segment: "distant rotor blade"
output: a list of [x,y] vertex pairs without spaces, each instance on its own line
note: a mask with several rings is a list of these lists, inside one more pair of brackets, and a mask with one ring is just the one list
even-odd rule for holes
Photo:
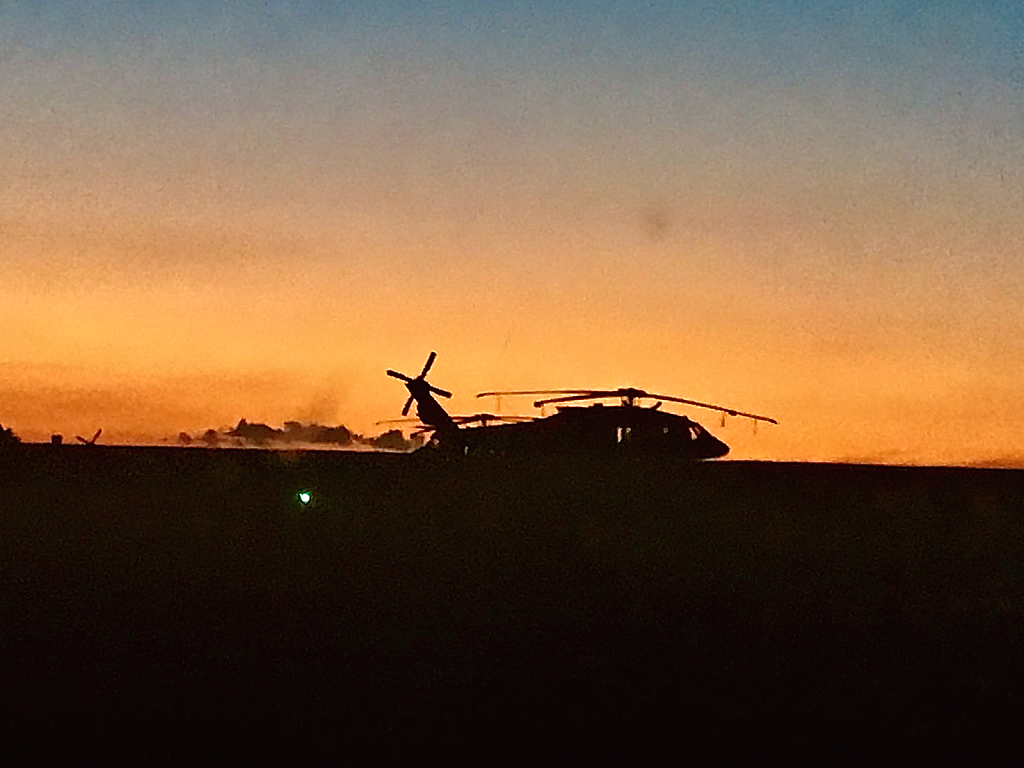
[[477,414],[470,416],[456,416],[452,417],[454,422],[458,424],[466,424],[476,422],[481,422],[483,423],[490,420],[494,420],[497,418],[488,414]]
[[434,393],[447,398],[452,398],[452,393],[434,386],[432,385],[428,385],[429,390]]
[[96,432],[90,439],[86,439],[81,436],[76,436],[76,439],[80,442],[85,445],[95,445],[103,430],[100,427]]
[[404,416],[408,415],[409,411],[414,400],[414,397],[410,395],[405,404],[402,410],[402,415]]
[[533,417],[517,416],[507,416],[485,413],[481,413],[468,416],[454,416],[452,420],[459,424],[464,424],[476,422],[480,422],[485,424],[489,421],[502,421],[506,422],[523,421],[534,421]]
[[408,423],[419,422],[419,419],[415,417],[408,417],[406,418],[398,418],[379,420],[374,422],[375,425],[387,424],[396,423]]
[[418,378],[424,378],[432,366],[437,356],[435,351],[431,351],[431,352]]
[[758,421],[763,421],[774,424],[779,424],[776,420],[768,417],[740,411],[726,407],[675,397],[660,395],[646,395],[649,397],[654,397],[663,400],[691,405],[725,413],[732,416],[740,416]]
[[534,407],[541,407],[544,405],[553,403],[617,397],[621,396],[619,392],[614,390],[607,390],[603,391],[584,391],[577,394],[561,397],[541,399],[534,402]]
[[407,383],[413,380],[406,375],[390,369],[389,368],[386,372],[388,376],[390,376],[401,380]]
[[491,391],[478,393],[475,397],[479,398],[489,396],[520,395],[566,394],[587,394],[593,390],[571,389],[563,389],[553,390],[549,389],[547,390],[527,390],[505,391]]

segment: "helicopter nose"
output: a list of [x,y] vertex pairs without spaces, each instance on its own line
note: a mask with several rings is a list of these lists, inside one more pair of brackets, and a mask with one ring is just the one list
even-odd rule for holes
[[726,455],[730,450],[728,445],[713,436],[707,435],[710,439],[708,445],[709,453],[711,458],[719,458]]

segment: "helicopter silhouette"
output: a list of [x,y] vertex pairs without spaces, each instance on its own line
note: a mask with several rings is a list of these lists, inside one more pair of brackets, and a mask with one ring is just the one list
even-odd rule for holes
[[[547,395],[532,404],[536,407],[557,404],[557,413],[544,417],[499,417],[492,414],[477,414],[465,417],[449,415],[433,395],[451,398],[451,393],[427,383],[426,377],[436,358],[436,352],[431,352],[420,374],[414,378],[389,369],[387,374],[404,382],[410,394],[401,413],[406,417],[414,401],[417,406],[416,415],[423,426],[419,433],[433,432],[428,447],[452,453],[505,455],[544,452],[586,454],[666,454],[697,460],[718,458],[727,454],[730,448],[696,422],[684,416],[661,410],[663,402],[672,402],[717,411],[723,414],[776,424],[776,419],[727,407],[684,398],[651,393],[632,387],[605,389],[509,390],[481,392],[476,397],[530,395]],[[594,401],[585,406],[559,404],[614,399],[620,400],[616,406]],[[640,405],[641,400],[655,400],[652,406]]]

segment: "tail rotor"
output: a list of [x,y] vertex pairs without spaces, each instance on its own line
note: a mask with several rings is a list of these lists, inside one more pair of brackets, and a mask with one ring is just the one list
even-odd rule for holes
[[436,351],[431,351],[419,375],[413,378],[391,369],[386,370],[387,375],[402,381],[406,386],[410,394],[402,409],[402,416],[407,416],[414,401],[429,399],[432,393],[447,398],[452,398],[452,392],[433,386],[426,381],[426,376],[430,370],[437,356]]

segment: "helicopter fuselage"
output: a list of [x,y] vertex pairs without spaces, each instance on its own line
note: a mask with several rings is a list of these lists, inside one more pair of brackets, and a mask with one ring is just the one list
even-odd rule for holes
[[597,404],[586,407],[559,407],[557,414],[527,422],[461,429],[456,433],[436,433],[431,443],[434,447],[470,455],[538,452],[607,455],[669,454],[691,459],[711,459],[726,455],[729,449],[727,445],[710,434],[698,423],[682,416],[654,409],[628,405],[608,406]]

